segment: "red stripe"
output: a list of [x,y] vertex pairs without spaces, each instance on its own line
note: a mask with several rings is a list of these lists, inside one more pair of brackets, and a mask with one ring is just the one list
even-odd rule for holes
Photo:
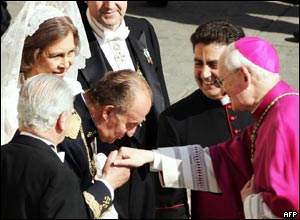
[[178,204],[173,206],[167,207],[156,208],[156,210],[162,210],[169,209],[173,209],[178,208],[184,206],[183,202],[182,204]]

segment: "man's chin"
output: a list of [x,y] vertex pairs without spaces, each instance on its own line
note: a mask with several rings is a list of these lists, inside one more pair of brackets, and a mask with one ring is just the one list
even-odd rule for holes
[[118,139],[110,139],[106,141],[106,143],[111,144],[112,144]]
[[207,97],[214,100],[218,100],[222,98],[222,96],[220,92],[220,89],[216,88],[212,89],[202,89],[202,91],[206,97]]

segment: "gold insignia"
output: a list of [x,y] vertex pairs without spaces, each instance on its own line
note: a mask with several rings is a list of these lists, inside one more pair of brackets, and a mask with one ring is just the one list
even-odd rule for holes
[[95,136],[97,133],[96,129],[95,131],[89,131],[87,135],[87,138],[91,138]]
[[70,124],[65,136],[70,138],[72,139],[76,139],[77,136],[80,130],[81,123],[81,119],[77,112],[74,110],[72,113]]
[[94,159],[92,159],[90,163],[91,163],[91,170],[90,170],[92,177],[95,177],[96,173],[97,175],[96,163]]
[[85,200],[88,205],[92,211],[94,216],[94,219],[99,219],[104,213],[108,211],[107,209],[110,209],[112,204],[109,203],[111,203],[111,199],[110,196],[105,196],[103,201],[101,202],[103,203],[99,203],[94,196],[86,191],[84,191],[83,194],[85,198]]

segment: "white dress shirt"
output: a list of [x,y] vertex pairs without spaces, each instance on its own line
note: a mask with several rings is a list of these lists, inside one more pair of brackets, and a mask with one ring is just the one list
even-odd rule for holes
[[134,71],[135,69],[134,65],[131,58],[126,42],[126,38],[128,37],[130,31],[126,25],[124,19],[122,21],[120,25],[117,30],[113,31],[105,27],[101,24],[96,21],[90,14],[87,8],[87,15],[88,21],[93,30],[95,36],[109,63],[114,71],[125,69],[130,69]]

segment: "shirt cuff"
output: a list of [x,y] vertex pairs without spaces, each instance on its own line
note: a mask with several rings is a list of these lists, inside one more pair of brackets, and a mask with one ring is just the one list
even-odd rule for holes
[[153,163],[150,163],[150,171],[155,172],[162,171],[162,166],[161,155],[159,151],[160,150],[152,150],[153,154],[154,154],[154,158]]

